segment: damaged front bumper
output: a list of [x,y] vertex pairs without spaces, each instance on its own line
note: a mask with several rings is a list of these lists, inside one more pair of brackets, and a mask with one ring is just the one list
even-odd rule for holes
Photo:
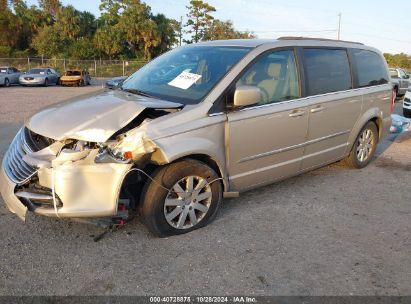
[[[23,128],[16,136],[4,158],[0,172],[0,191],[4,201],[9,210],[24,220],[28,210],[40,215],[65,218],[90,218],[114,216],[118,214],[118,205],[121,187],[124,179],[132,165],[117,163],[95,163],[95,158],[98,152],[97,148],[84,153],[80,152],[68,153],[60,153],[58,157],[50,158],[51,145],[45,149],[50,149],[46,153],[41,151],[35,152],[30,150],[30,146],[25,140]],[[29,171],[31,167],[35,172]],[[30,173],[29,177],[24,175]]]

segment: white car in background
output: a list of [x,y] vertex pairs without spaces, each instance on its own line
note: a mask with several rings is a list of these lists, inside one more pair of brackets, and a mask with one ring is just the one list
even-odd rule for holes
[[13,67],[0,67],[0,85],[7,87],[11,84],[19,84],[19,78],[21,74],[21,72],[17,69]]
[[411,118],[411,85],[406,92],[404,97],[403,104],[403,113],[404,117]]

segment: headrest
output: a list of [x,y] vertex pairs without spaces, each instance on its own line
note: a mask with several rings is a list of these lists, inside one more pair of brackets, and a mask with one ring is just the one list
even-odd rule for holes
[[267,73],[271,79],[272,78],[278,79],[280,75],[281,65],[282,64],[276,63],[270,63],[267,68]]

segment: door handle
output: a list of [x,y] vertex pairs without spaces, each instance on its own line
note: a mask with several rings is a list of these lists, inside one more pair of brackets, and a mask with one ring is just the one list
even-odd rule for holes
[[313,108],[309,111],[312,113],[314,113],[321,112],[326,109],[324,108],[326,107],[320,106],[319,107]]
[[302,116],[307,112],[300,110],[296,110],[292,111],[289,115],[289,117],[297,117]]

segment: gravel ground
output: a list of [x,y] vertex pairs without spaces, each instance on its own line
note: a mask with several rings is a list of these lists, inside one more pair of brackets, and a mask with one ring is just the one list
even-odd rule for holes
[[[93,242],[93,237],[103,231],[99,228],[89,225],[54,219],[30,216],[25,224],[8,212],[0,198],[0,272],[0,295],[215,295],[245,294],[254,295],[411,295],[411,194],[409,190],[411,163],[411,140],[409,135],[403,134],[396,139],[393,135],[380,144],[377,157],[366,169],[351,170],[338,163],[253,191],[242,194],[240,198],[226,199],[216,220],[209,226],[185,235],[163,239],[153,238],[137,218],[122,230],[106,235],[100,242]],[[99,86],[80,88],[18,88],[0,88],[0,156],[4,153],[12,137],[25,119],[44,106],[81,94],[99,90]]]

